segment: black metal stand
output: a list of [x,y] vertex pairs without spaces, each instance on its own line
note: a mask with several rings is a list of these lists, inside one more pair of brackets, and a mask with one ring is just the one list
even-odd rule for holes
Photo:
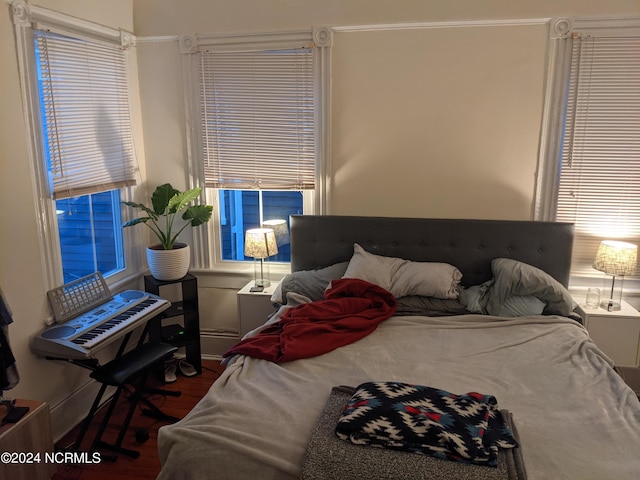
[[[143,403],[147,408],[142,412],[158,419],[172,423],[180,419],[167,415],[145,397],[146,393],[153,392],[177,397],[182,393],[178,391],[171,391],[149,388],[145,384],[150,372],[173,356],[178,347],[160,343],[143,343],[147,334],[146,327],[135,349],[123,354],[132,332],[127,333],[121,343],[115,358],[104,365],[99,365],[98,361],[92,359],[84,360],[57,359],[65,360],[92,371],[90,376],[102,384],[85,419],[74,443],[72,449],[78,451],[95,415],[100,407],[101,401],[109,386],[115,386],[116,390],[110,401],[108,408],[92,443],[91,449],[102,448],[134,458],[139,457],[139,452],[121,447],[136,407],[139,403]],[[130,393],[130,405],[115,443],[111,444],[102,441],[102,437],[107,427],[121,394],[125,390]],[[115,461],[115,457],[105,457],[105,460]]]

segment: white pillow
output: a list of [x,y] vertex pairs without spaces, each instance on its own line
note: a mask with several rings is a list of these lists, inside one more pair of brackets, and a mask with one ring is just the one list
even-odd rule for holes
[[356,243],[354,247],[354,252],[343,278],[358,278],[377,285],[387,290],[397,298],[410,295],[433,297],[443,299],[453,299],[458,297],[458,286],[462,276],[461,272],[455,267],[449,264],[434,262],[414,262],[398,258],[381,256],[369,253]]

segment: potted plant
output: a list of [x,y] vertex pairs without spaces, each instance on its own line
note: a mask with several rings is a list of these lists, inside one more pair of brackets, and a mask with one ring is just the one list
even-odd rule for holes
[[[148,226],[158,239],[159,243],[148,246],[146,250],[148,264],[152,275],[159,280],[176,280],[185,276],[188,272],[190,259],[190,249],[188,244],[176,242],[178,235],[188,226],[195,227],[205,223],[211,219],[213,206],[204,205],[190,205],[201,194],[201,188],[197,187],[183,192],[176,189],[168,182],[157,187],[151,197],[152,209],[143,204],[132,202],[123,202],[125,205],[142,210],[146,215],[131,220],[123,224],[123,228],[143,223]],[[180,225],[173,226],[177,215],[183,211],[181,218],[186,221]]]

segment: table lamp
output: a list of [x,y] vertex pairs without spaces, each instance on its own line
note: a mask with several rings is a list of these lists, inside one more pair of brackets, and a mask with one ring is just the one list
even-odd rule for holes
[[[600,307],[610,311],[621,310],[623,280],[625,275],[635,275],[637,266],[637,245],[625,242],[612,240],[605,240],[600,243],[593,266],[597,270],[601,271],[608,275],[612,275],[612,284],[609,298],[603,299],[600,303]],[[616,287],[616,276],[621,277]]]
[[[267,258],[278,253],[276,238],[273,229],[265,228],[248,229],[245,234],[245,241],[244,252],[245,256],[254,257],[254,273],[255,287],[262,288],[266,287],[270,285],[269,274],[269,267]],[[258,273],[258,262],[259,264],[259,276]]]

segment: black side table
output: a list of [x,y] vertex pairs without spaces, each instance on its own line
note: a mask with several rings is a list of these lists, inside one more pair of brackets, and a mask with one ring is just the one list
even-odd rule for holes
[[[145,291],[162,297],[161,287],[181,283],[182,297],[181,301],[172,302],[171,307],[150,320],[148,324],[149,341],[160,341],[180,347],[185,347],[186,353],[186,361],[194,366],[199,375],[202,371],[198,301],[197,278],[190,274],[178,280],[166,281],[158,280],[150,275],[144,276]],[[163,319],[183,316],[183,325],[175,324],[163,325]]]

